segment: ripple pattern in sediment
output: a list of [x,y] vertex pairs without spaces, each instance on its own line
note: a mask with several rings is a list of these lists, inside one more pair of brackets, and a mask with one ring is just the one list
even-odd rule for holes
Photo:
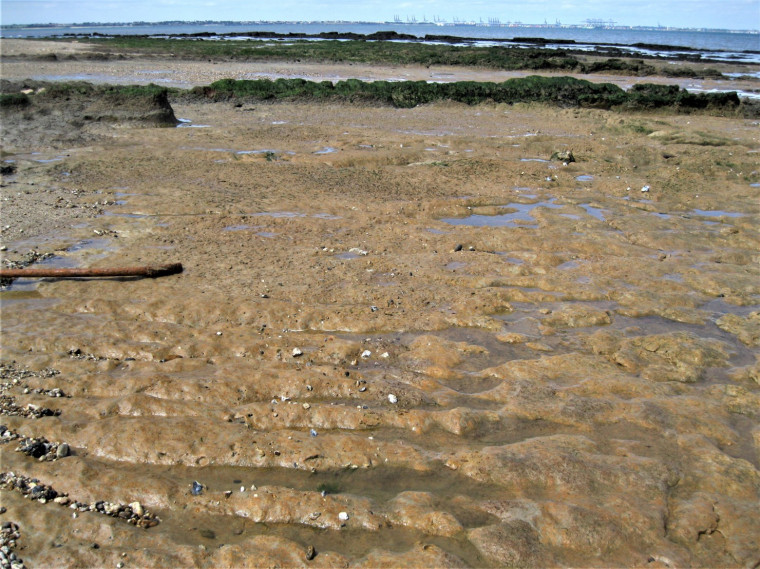
[[[255,112],[189,106],[209,124],[226,120],[227,130],[122,131],[131,144],[103,143],[109,154],[79,157],[70,166],[73,182],[86,189],[129,186],[129,215],[104,217],[120,254],[134,264],[149,252],[161,261],[182,258],[186,273],[163,280],[43,281],[33,292],[3,292],[3,420],[12,433],[69,444],[70,455],[43,462],[16,452],[13,440],[1,445],[3,470],[36,478],[82,504],[138,502],[162,520],[147,530],[92,512],[27,499],[2,489],[3,503],[30,545],[28,558],[41,565],[240,566],[249,564],[291,566],[751,566],[757,560],[758,450],[758,347],[757,210],[749,190],[722,170],[704,165],[708,154],[700,144],[678,146],[680,175],[660,164],[660,142],[599,113],[557,115],[538,109],[520,111],[552,135],[524,136],[525,126],[498,109],[433,107],[409,110],[404,120],[392,109],[321,108],[316,122],[313,107],[288,104]],[[581,170],[520,158],[550,155],[562,137],[573,137],[585,159]],[[709,146],[711,153],[750,169],[749,135],[739,128],[733,146]],[[692,201],[691,185],[710,175],[733,197],[728,213],[721,193],[701,186],[699,209]],[[633,199],[618,176],[649,182],[650,197]],[[615,149],[587,133],[590,125],[627,143]],[[441,219],[488,215],[491,225],[446,224]],[[276,160],[236,151],[251,148],[287,148]],[[493,222],[522,208],[531,215],[525,224]],[[700,129],[738,128],[728,119],[712,119]],[[19,411],[29,404],[54,410],[40,418]],[[680,119],[668,128],[706,137]],[[81,260],[104,264],[110,258],[87,250]],[[589,187],[577,187],[577,175],[594,175]],[[343,150],[321,156],[311,150],[326,146]],[[344,122],[360,133],[333,134]]]

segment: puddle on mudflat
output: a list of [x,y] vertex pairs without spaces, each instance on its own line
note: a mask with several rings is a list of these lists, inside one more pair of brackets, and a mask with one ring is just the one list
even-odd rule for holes
[[87,239],[72,246],[67,249],[68,252],[76,252],[94,249],[101,249],[110,251],[114,251],[118,248],[111,246],[111,239]]
[[550,161],[549,160],[538,158],[521,158],[520,161],[523,162],[532,162],[547,163]]
[[263,217],[284,218],[288,218],[307,217],[307,215],[303,213],[294,212],[286,211],[281,211],[279,212],[267,212],[253,213],[245,214],[251,217]]
[[509,256],[509,254],[505,252],[496,252],[497,255],[504,257],[504,259],[508,262],[512,264],[519,265],[521,265],[525,263],[525,261],[521,259],[515,257]]
[[110,211],[104,211],[100,216],[111,217],[119,217],[135,219],[140,219],[145,218],[150,216],[147,214],[129,213],[125,213]]
[[580,263],[578,261],[572,260],[563,263],[557,266],[556,267],[557,270],[571,270],[580,267]]
[[747,214],[736,212],[730,212],[719,210],[706,210],[694,209],[691,214],[706,217],[730,217],[734,218],[741,217],[745,216]]
[[462,225],[480,227],[538,227],[537,221],[532,215],[533,210],[540,207],[555,209],[559,209],[563,207],[554,203],[557,198],[552,198],[551,200],[528,204],[518,203],[513,202],[499,207],[506,209],[516,210],[508,213],[493,215],[473,214],[463,218],[444,218],[440,220],[453,225]]
[[[157,533],[168,532],[170,541],[194,545],[200,544],[210,548],[242,543],[256,536],[270,536],[285,539],[298,545],[305,552],[308,546],[313,546],[317,554],[313,562],[315,567],[320,567],[320,552],[337,552],[359,560],[376,550],[402,553],[422,543],[434,544],[460,558],[470,567],[483,567],[490,566],[467,540],[427,535],[420,531],[404,527],[383,527],[375,531],[366,530],[348,526],[338,530],[324,529],[297,524],[256,523],[243,517],[177,514],[159,511],[155,512],[165,521],[156,528]],[[494,523],[495,519],[489,519],[489,523]]]
[[577,180],[575,181],[586,182],[590,182],[594,180],[594,177],[591,175],[580,175],[575,178]]
[[277,233],[272,232],[260,231],[255,233],[255,235],[266,238],[273,238],[277,236]]
[[334,153],[337,153],[338,151],[336,148],[327,146],[329,147],[325,147],[322,149],[313,153],[316,155],[322,155]]
[[579,204],[579,206],[585,210],[587,214],[593,217],[602,221],[606,220],[602,209],[592,206],[588,204]]
[[[442,499],[448,499],[464,494],[478,498],[485,498],[498,495],[499,489],[473,481],[438,464],[433,470],[421,471],[400,467],[347,468],[336,470],[320,470],[315,472],[297,469],[218,466],[193,467],[159,467],[158,472],[165,471],[181,484],[186,484],[188,489],[195,479],[208,488],[209,492],[238,491],[243,485],[248,493],[251,484],[257,487],[269,486],[290,488],[295,490],[319,492],[324,485],[332,488],[331,494],[348,494],[365,496],[379,503],[386,501],[405,491],[426,491],[435,493]],[[376,438],[372,431],[367,430],[365,436]]]
[[751,313],[760,311],[760,304],[740,306],[728,303],[721,298],[716,298],[699,307],[701,309],[721,315],[728,314],[733,314],[743,316],[745,317]]
[[248,213],[243,215],[251,217],[262,217],[285,218],[304,218],[309,217],[317,219],[330,220],[337,220],[342,218],[332,214],[324,213],[308,214],[299,212],[287,211],[280,211],[278,212],[268,212]]
[[245,230],[250,229],[250,225],[241,224],[237,224],[239,225],[233,225],[227,226],[222,229],[222,231],[241,231]]
[[210,125],[196,124],[192,124],[192,120],[184,118],[178,118],[177,128],[210,128]]

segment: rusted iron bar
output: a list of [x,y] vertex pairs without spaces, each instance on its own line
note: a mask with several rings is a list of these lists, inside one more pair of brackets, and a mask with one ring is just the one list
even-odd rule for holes
[[123,277],[128,276],[157,277],[180,273],[183,269],[181,263],[166,264],[168,265],[115,268],[48,268],[0,269],[0,278],[55,277],[59,278],[76,277]]

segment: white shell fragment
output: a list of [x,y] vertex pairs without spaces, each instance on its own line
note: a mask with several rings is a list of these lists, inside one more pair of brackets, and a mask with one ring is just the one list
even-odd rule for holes
[[646,185],[641,188],[641,192],[643,192],[645,193],[650,191],[650,186],[648,185]]
[[372,354],[373,353],[369,350],[364,350],[361,355],[362,358],[369,358]]
[[340,512],[338,515],[339,520],[343,521],[347,521],[349,518],[349,516],[347,512]]
[[396,395],[394,394],[389,394],[388,397],[389,402],[392,404],[396,404],[398,401],[398,399]]
[[302,355],[303,355],[303,351],[299,348],[297,347],[292,350],[292,356],[294,357],[298,357]]

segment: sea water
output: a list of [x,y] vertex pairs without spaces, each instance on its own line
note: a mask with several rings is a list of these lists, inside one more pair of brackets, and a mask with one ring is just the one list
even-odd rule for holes
[[62,36],[66,34],[143,35],[170,35],[206,33],[230,34],[257,31],[287,34],[318,34],[328,32],[370,34],[380,31],[391,31],[423,38],[427,35],[450,36],[462,38],[477,38],[483,40],[511,40],[515,38],[538,37],[550,40],[572,40],[578,44],[596,44],[630,46],[634,44],[647,44],[669,46],[681,46],[706,52],[727,51],[735,54],[744,61],[748,50],[757,52],[751,60],[760,62],[760,34],[751,32],[652,29],[593,28],[548,26],[544,27],[489,25],[439,25],[432,23],[406,24],[393,22],[363,23],[323,22],[256,22],[234,23],[209,22],[185,23],[176,23],[101,25],[70,25],[35,27],[22,27],[8,26],[0,28],[0,36],[7,38]]

